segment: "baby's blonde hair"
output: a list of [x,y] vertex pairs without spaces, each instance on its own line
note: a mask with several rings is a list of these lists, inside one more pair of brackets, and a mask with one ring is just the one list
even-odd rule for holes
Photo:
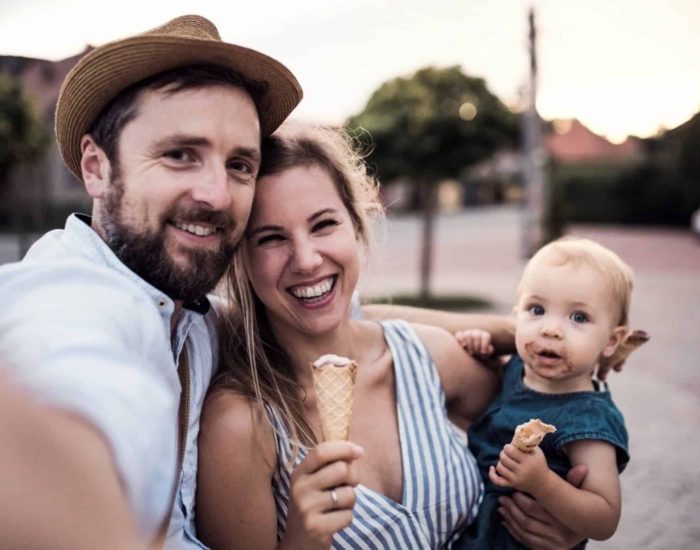
[[592,268],[602,275],[609,282],[613,300],[618,304],[618,314],[615,320],[617,326],[628,326],[629,309],[633,284],[633,277],[632,270],[617,254],[593,240],[571,237],[563,237],[540,248],[528,262],[526,266],[521,280],[521,284],[531,269],[542,264],[558,266],[569,265],[577,266],[584,265]]

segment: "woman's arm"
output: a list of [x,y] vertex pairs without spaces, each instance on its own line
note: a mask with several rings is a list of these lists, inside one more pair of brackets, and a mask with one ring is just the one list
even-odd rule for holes
[[571,443],[565,448],[573,465],[587,464],[588,472],[580,488],[576,488],[549,469],[541,449],[537,448],[529,453],[523,452],[511,445],[506,445],[501,453],[498,465],[490,469],[489,476],[492,482],[501,487],[511,487],[530,493],[552,516],[583,537],[599,540],[605,540],[613,535],[619,522],[621,504],[619,479],[614,445],[598,440],[585,440]]
[[480,328],[492,334],[492,342],[498,354],[507,354],[515,352],[514,335],[514,323],[512,318],[508,316],[468,313],[461,313],[406,306],[386,304],[369,304],[362,306],[362,313],[368,319],[378,320],[399,318],[414,323],[431,325],[440,327],[450,333],[454,333],[461,330],[473,328]]
[[[262,415],[258,413],[249,399],[227,390],[220,390],[208,397],[203,411],[199,441],[199,455],[197,505],[198,536],[208,545],[215,549],[236,548],[270,549],[275,548],[328,548],[334,533],[350,524],[355,501],[354,488],[358,481],[351,463],[361,455],[361,449],[352,443],[342,441],[322,443],[312,449],[292,474],[286,531],[281,541],[277,541],[277,515],[271,482],[277,458],[272,428]],[[332,496],[333,488],[338,502]]]
[[200,539],[212,548],[277,548],[276,526],[276,512],[271,483],[276,457],[273,434],[270,426],[256,415],[249,399],[227,390],[218,390],[208,397],[203,408],[198,444],[199,452],[196,502],[197,510],[197,531]]
[[478,418],[495,396],[498,390],[499,382],[495,373],[481,364],[462,349],[457,341],[451,334],[435,326],[414,324],[413,328],[424,343],[431,355],[438,371],[445,393],[447,407],[450,418],[462,428],[467,429],[471,422]]

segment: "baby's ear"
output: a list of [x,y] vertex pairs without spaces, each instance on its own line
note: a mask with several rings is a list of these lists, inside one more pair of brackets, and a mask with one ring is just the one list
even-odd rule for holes
[[624,340],[629,331],[628,326],[622,325],[615,328],[612,333],[607,344],[602,353],[602,356],[608,358],[612,356],[616,351],[621,342]]

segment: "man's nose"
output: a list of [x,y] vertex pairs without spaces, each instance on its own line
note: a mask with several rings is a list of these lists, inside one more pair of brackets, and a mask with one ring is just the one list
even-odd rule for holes
[[197,202],[203,202],[210,206],[212,210],[221,211],[229,210],[232,201],[229,177],[228,173],[224,167],[213,167],[203,173],[191,191],[192,198]]
[[321,265],[322,261],[321,255],[312,240],[308,238],[302,238],[296,240],[293,244],[292,263],[292,267],[295,272],[304,273],[311,273]]

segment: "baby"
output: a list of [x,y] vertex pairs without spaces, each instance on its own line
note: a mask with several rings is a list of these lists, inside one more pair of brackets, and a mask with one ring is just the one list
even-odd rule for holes
[[[460,542],[460,548],[523,548],[508,533],[497,512],[499,495],[516,490],[529,493],[554,517],[584,538],[607,539],[615,532],[620,517],[621,501],[619,476],[629,460],[627,433],[622,415],[612,401],[607,385],[593,377],[597,368],[611,358],[628,333],[628,315],[632,284],[631,270],[614,252],[590,240],[564,238],[544,246],[528,262],[518,288],[515,316],[517,354],[505,365],[501,392],[485,413],[469,430],[469,446],[476,457],[486,486],[486,493],[476,521]],[[530,452],[524,452],[510,444],[515,426],[535,417],[556,426],[556,432],[545,437],[541,445]],[[484,355],[492,352],[489,333],[479,330],[468,330],[455,335],[469,354]],[[589,471],[578,489],[565,481],[564,476],[571,466],[585,464]]]

